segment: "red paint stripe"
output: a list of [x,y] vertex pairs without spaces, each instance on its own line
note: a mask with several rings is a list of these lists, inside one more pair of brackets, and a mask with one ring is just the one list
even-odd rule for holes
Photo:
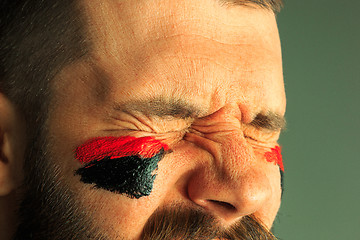
[[271,152],[267,152],[265,153],[265,157],[268,162],[273,162],[277,164],[283,172],[284,170],[283,160],[282,158],[281,151],[281,147],[277,146],[276,147],[271,149]]
[[76,159],[81,163],[87,163],[96,160],[100,160],[106,157],[117,158],[134,155],[138,155],[144,158],[150,158],[157,154],[163,147],[165,151],[170,149],[167,145],[152,137],[143,137],[139,138],[127,136],[125,137],[100,137],[89,140],[80,146],[76,150]]

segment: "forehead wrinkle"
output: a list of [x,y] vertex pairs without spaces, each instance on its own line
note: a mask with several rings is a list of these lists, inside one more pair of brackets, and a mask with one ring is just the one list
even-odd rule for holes
[[[106,4],[101,5],[103,11],[109,11],[108,15],[110,19],[106,19],[100,16],[99,11],[90,11],[89,19],[91,19],[89,28],[96,32],[96,33],[101,32],[101,37],[110,37],[109,33],[117,34],[116,36],[121,40],[121,36],[130,33],[133,38],[132,44],[136,40],[149,38],[154,40],[154,36],[168,35],[169,32],[181,32],[185,30],[187,33],[190,30],[204,33],[206,25],[210,23],[219,25],[220,29],[222,29],[221,24],[225,25],[229,24],[233,25],[235,20],[233,13],[231,18],[227,18],[229,14],[216,15],[215,17],[213,14],[223,13],[224,11],[205,12],[200,9],[196,9],[190,8],[185,12],[185,16],[181,16],[177,11],[179,10],[169,9],[152,13],[149,18],[149,11],[146,4],[141,8],[132,2],[136,11],[122,11],[121,9],[126,8],[130,3],[125,3],[123,7],[116,11],[117,7],[111,6],[106,7]],[[238,24],[243,27],[248,27],[252,20],[251,19],[247,20],[236,14],[237,16]],[[126,21],[126,24],[121,24],[125,19],[131,19]],[[108,24],[100,24],[106,20]],[[128,47],[133,47],[131,43]],[[190,20],[193,24],[189,25]],[[185,7],[180,9],[183,11]],[[99,24],[95,24],[99,21]],[[219,34],[221,37],[223,34]]]
[[[140,46],[137,46],[135,53],[136,54],[126,54],[124,55],[122,51],[116,51],[116,55],[117,57],[122,56],[127,56],[126,59],[118,59],[114,60],[116,61],[113,65],[115,64],[122,67],[117,67],[115,72],[114,70],[114,74],[110,73],[112,80],[113,78],[112,83],[113,82],[117,81],[114,79],[119,79],[124,80],[124,85],[130,83],[130,80],[133,84],[135,79],[138,80],[144,79],[144,84],[146,84],[148,88],[149,86],[150,85],[152,89],[154,89],[160,85],[150,84],[149,83],[149,80],[153,79],[151,83],[153,83],[156,79],[156,82],[158,82],[156,77],[160,75],[164,75],[165,80],[168,80],[169,78],[168,73],[173,71],[171,71],[162,69],[154,67],[154,62],[152,61],[146,61],[150,59],[147,58],[143,59],[140,65],[138,60],[142,58],[137,56],[140,56],[144,54],[144,48],[141,48],[141,46],[148,46],[148,41],[144,41],[146,42],[141,42]],[[244,54],[249,52],[248,48],[247,51],[241,54],[247,56],[243,56],[243,59],[247,61],[243,62],[242,62],[236,66],[232,66],[235,72],[235,70],[240,70],[242,71],[238,71],[242,73],[245,72],[249,72],[248,74],[252,73],[256,70],[261,70],[260,67],[267,64],[260,64],[256,61],[263,58],[264,57],[259,58],[258,55],[264,56],[263,50],[264,52],[264,45],[267,46],[264,42],[261,42],[262,49],[261,47],[255,55],[253,50],[252,52],[251,50],[251,54]],[[198,68],[194,69],[194,73],[189,71],[193,70],[193,69],[188,70],[188,72],[175,74],[175,73],[177,73],[175,70],[173,76],[170,76],[170,77],[172,81],[177,78],[181,79],[188,74],[192,74],[197,73],[201,74],[206,71],[204,71],[203,72],[201,68]],[[111,95],[112,94],[117,95],[124,93],[129,97],[134,97],[133,93],[126,93],[130,91],[125,91],[127,90],[135,90],[138,92],[137,97],[139,97],[140,92],[145,93],[141,90],[142,88],[136,84],[136,88],[124,89],[123,87],[122,91],[112,91]],[[217,42],[217,46],[222,45],[231,44],[233,45],[237,43],[233,38],[222,38],[218,39],[212,39],[211,43]],[[178,87],[177,85],[174,89],[174,91],[178,97],[182,95],[184,95],[183,94],[185,90],[181,92]],[[151,51],[146,55],[152,56],[155,54],[153,53],[158,53],[158,46],[154,46],[156,47],[154,49],[150,49]],[[227,76],[227,80],[231,79],[236,80],[241,79],[241,77],[237,76]],[[236,100],[242,102],[247,99],[245,99],[241,98],[240,100],[238,96],[234,96]],[[178,69],[178,66],[185,65],[185,64],[178,63],[177,66],[174,64],[175,69]],[[165,94],[169,95],[173,95],[168,91],[170,90],[164,90]],[[232,101],[234,101],[233,96],[228,97],[224,96],[220,98],[231,98]],[[109,60],[109,57],[113,57],[112,55],[108,55],[103,58]],[[155,14],[156,15],[152,16],[153,20],[158,19],[155,17],[160,17]],[[245,36],[249,36],[248,35],[253,32],[246,31],[246,32]],[[189,14],[189,16],[194,16],[192,10]],[[251,23],[254,19],[248,19],[250,20],[245,22],[247,23],[247,22]],[[200,35],[201,39],[203,39],[209,36],[204,36]],[[133,46],[133,41],[129,41],[128,43],[132,46]],[[156,33],[158,29],[154,28],[154,34]],[[261,40],[262,38],[258,38],[253,42],[257,42],[259,39]],[[256,69],[248,69],[250,66]],[[130,28],[130,27],[125,25],[126,29]],[[142,85],[139,81],[136,81],[137,84],[141,84]],[[150,93],[156,93],[156,91],[151,91]],[[220,12],[222,13],[224,11],[213,11],[216,12]],[[138,28],[144,25],[139,24]],[[223,76],[216,76],[217,78],[221,77],[225,77]],[[131,29],[134,27],[137,29],[136,26],[132,26]],[[272,55],[270,54],[266,54],[266,56]],[[253,59],[249,62],[249,58]],[[147,93],[145,92],[149,97],[149,92]],[[147,8],[144,8],[145,13]],[[167,53],[166,50],[169,50],[167,49],[163,50]],[[164,80],[164,82],[163,87],[166,83]],[[197,86],[193,85],[196,87],[199,87],[198,83]],[[145,38],[144,40],[150,40],[146,38]],[[109,51],[109,49],[107,49],[107,54]],[[107,35],[109,38],[109,34],[104,34]],[[241,19],[241,16],[239,16],[239,19]],[[161,21],[157,23],[163,23]],[[220,31],[214,31],[217,33]],[[163,46],[169,46],[164,44]],[[217,96],[213,96],[214,99]],[[179,29],[184,29],[182,28],[178,28],[179,31]],[[170,61],[166,61],[165,63],[167,62],[168,63]],[[205,14],[204,16],[209,16]],[[255,36],[256,37],[257,36],[254,32]],[[245,46],[247,44],[244,44],[244,48]],[[234,85],[236,84],[234,80]],[[222,100],[226,102],[228,101],[224,100]],[[227,33],[225,36],[228,36]],[[210,77],[208,76],[203,76],[206,77]],[[224,36],[224,34],[220,35]],[[222,53],[225,51],[221,51]],[[224,58],[226,57],[228,56],[224,56]],[[177,33],[177,31],[174,32]],[[141,33],[140,36],[142,36]],[[244,39],[241,40],[244,41]],[[167,44],[169,44],[168,41]],[[156,49],[156,51],[153,50]],[[217,65],[219,65],[218,62]],[[142,4],[137,4],[140,5]],[[177,23],[179,22],[174,22]],[[271,46],[273,45],[268,45]],[[254,63],[256,62],[257,64]],[[250,64],[253,63],[255,64]],[[252,102],[254,101],[249,101]]]

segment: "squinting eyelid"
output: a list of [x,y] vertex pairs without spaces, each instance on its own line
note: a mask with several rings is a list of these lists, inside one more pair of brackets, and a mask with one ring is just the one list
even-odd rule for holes
[[245,136],[245,137],[250,145],[254,148],[257,149],[257,148],[260,149],[269,149],[274,147],[279,144],[276,142],[278,141],[271,141],[267,142],[259,141],[255,139],[254,139],[251,137]]
[[280,135],[280,131],[271,131],[265,130],[267,131],[262,131],[254,129],[244,129],[244,137],[254,140],[258,142],[265,143],[273,143],[278,141]]

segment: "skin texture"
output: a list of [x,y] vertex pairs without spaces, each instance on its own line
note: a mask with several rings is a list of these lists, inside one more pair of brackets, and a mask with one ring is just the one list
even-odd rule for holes
[[[283,117],[286,103],[282,73],[281,51],[275,16],[271,11],[254,7],[238,6],[222,6],[217,1],[203,0],[195,1],[149,0],[137,1],[133,0],[125,1],[105,0],[96,2],[84,0],[81,4],[89,20],[89,36],[94,44],[89,57],[65,68],[55,77],[52,89],[53,97],[47,124],[51,164],[58,166],[58,180],[74,194],[74,198],[92,217],[92,221],[109,239],[116,239],[120,236],[130,239],[138,239],[149,217],[159,208],[164,208],[174,203],[202,209],[214,216],[225,228],[247,215],[254,215],[270,229],[280,206],[281,198],[280,175],[279,167],[265,159],[265,153],[276,147],[280,131],[272,131],[254,127],[251,123],[259,112],[265,114],[271,111]],[[108,136],[128,136],[141,137],[150,136],[168,145],[172,152],[164,157],[159,164],[151,195],[137,199],[93,187],[80,181],[80,176],[73,173],[82,166],[74,157],[74,150],[89,139]],[[154,116],[142,109],[137,110],[114,107],[126,105],[130,101],[148,101],[161,98],[164,103],[180,100],[198,109],[197,113],[183,118],[168,116]]]

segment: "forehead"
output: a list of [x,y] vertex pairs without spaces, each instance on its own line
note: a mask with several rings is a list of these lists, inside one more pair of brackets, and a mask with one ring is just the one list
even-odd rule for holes
[[254,112],[270,110],[283,113],[285,106],[282,76],[280,43],[274,15],[272,11],[241,6],[222,6],[217,0],[180,1],[166,0],[140,1],[131,0],[127,1],[98,1],[94,2],[84,1],[82,5],[88,18],[88,30],[93,46],[88,66],[85,71],[89,71],[91,84],[87,83],[85,87],[107,90],[105,101],[121,102],[133,99],[143,99],[159,97],[183,99],[212,112],[229,102],[251,105]]

